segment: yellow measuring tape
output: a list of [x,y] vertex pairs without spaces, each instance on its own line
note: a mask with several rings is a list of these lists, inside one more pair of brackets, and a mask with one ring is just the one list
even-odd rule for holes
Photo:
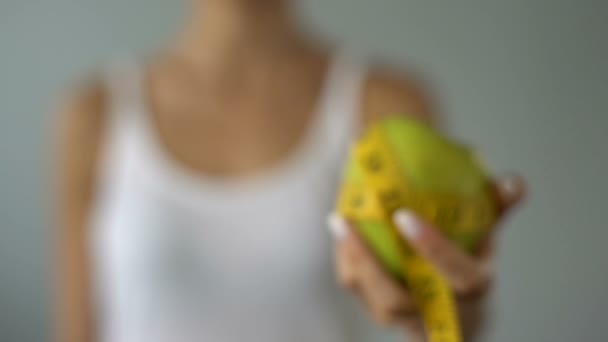
[[430,263],[412,251],[398,233],[392,222],[392,215],[398,208],[408,208],[440,228],[444,234],[467,250],[472,250],[494,222],[496,214],[486,174],[469,150],[443,137],[424,124],[401,116],[385,118],[373,125],[353,147],[345,172],[343,184],[338,200],[338,211],[356,224],[357,229],[389,271],[407,284],[424,320],[428,342],[458,342],[462,340],[455,299],[450,286]]

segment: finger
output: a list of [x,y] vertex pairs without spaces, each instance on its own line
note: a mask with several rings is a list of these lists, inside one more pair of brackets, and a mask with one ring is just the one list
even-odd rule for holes
[[481,240],[479,246],[474,250],[474,254],[476,258],[479,262],[492,262],[494,258],[495,254],[495,247],[496,243],[494,234],[489,234],[488,236]]
[[391,276],[377,260],[365,242],[349,222],[339,215],[333,213],[328,220],[330,229],[337,240],[336,257],[338,269],[338,276],[341,283],[357,293],[366,304],[376,320],[383,324],[393,324],[407,317],[412,317],[416,315],[415,307],[406,289],[395,279]]
[[399,231],[417,253],[429,261],[443,274],[454,289],[460,294],[468,294],[477,292],[486,287],[490,278],[487,270],[482,265],[452,242],[441,234],[439,231],[410,211],[403,209],[399,209],[395,214],[393,220]]
[[357,269],[371,270],[378,273],[379,276],[390,279],[396,282],[384,269],[384,268],[377,260],[375,256],[357,230],[353,228],[351,223],[339,214],[333,213],[328,220],[328,224],[333,235],[337,243],[337,248],[342,254],[346,256],[345,260],[351,263]]
[[524,199],[526,192],[526,185],[524,179],[518,175],[511,174],[511,175],[502,176],[495,180],[493,184],[496,200],[498,204],[499,213],[503,214]]
[[376,321],[385,325],[392,325],[400,322],[406,319],[410,319],[417,316],[417,310],[407,290],[393,279],[377,271],[376,267],[367,262],[363,262],[358,269],[358,273],[357,280],[360,285],[362,295],[365,299],[372,314]]
[[340,215],[336,213],[333,213],[328,216],[327,222],[329,230],[336,244],[335,253],[335,263],[337,280],[343,287],[354,290],[356,286],[354,263],[352,261],[352,255],[353,243],[349,231],[348,225],[345,219]]
[[417,312],[413,301],[405,287],[400,283],[390,274],[386,270],[378,260],[363,239],[356,230],[351,228],[349,248],[350,260],[354,266],[356,283],[359,285],[361,294],[364,298],[376,321],[382,324],[389,325],[395,324],[406,318],[411,318],[417,316]]

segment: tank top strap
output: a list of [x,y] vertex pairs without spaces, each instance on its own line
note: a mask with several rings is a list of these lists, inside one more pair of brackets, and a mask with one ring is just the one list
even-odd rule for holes
[[323,116],[324,128],[328,133],[329,145],[334,146],[343,150],[344,146],[349,144],[355,137],[362,123],[362,100],[368,71],[363,59],[346,49],[340,49],[334,53],[332,64],[326,82],[319,115]]
[[109,188],[116,187],[116,180],[121,178],[120,173],[138,163],[144,163],[148,161],[141,158],[148,158],[145,115],[144,111],[145,107],[142,82],[143,74],[141,67],[138,63],[136,58],[128,55],[122,55],[101,68],[99,72],[106,95],[107,100],[105,118],[106,116],[103,143],[104,147],[101,154],[100,172],[101,172],[100,182],[106,184]]
[[145,104],[143,89],[143,71],[141,66],[135,57],[129,56],[124,56],[115,60],[104,68],[103,73],[103,79],[109,99],[108,108],[111,121],[121,123],[126,120],[131,120],[141,115],[144,110]]

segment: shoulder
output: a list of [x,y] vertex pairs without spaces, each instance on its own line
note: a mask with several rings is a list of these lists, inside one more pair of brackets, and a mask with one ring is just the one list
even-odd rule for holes
[[400,114],[415,116],[422,120],[433,123],[437,120],[430,88],[420,76],[413,72],[409,72],[381,65],[372,65],[369,70],[365,86],[363,102],[362,106],[364,123],[366,124],[385,115]]
[[61,138],[66,138],[84,143],[95,138],[101,130],[105,121],[105,113],[108,106],[108,95],[101,77],[98,75],[91,75],[84,79],[79,80],[69,87],[60,100],[58,112],[59,118],[59,125],[58,129],[61,134]]
[[89,189],[96,170],[106,119],[107,96],[104,84],[101,78],[93,76],[74,84],[70,90],[66,91],[61,101],[56,118],[54,130],[54,152],[55,165],[62,184],[67,187],[63,192],[81,194],[83,189]]

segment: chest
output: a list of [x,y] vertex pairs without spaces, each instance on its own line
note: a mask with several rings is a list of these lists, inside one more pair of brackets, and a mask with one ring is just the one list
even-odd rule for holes
[[189,168],[201,173],[219,176],[230,176],[258,171],[287,158],[290,154],[306,136],[316,117],[321,90],[322,74],[316,70],[310,75],[295,74],[296,82],[281,74],[244,80],[242,85],[237,84],[218,90],[216,84],[212,87],[181,79],[158,80],[150,83],[149,111],[158,139],[175,158]]

